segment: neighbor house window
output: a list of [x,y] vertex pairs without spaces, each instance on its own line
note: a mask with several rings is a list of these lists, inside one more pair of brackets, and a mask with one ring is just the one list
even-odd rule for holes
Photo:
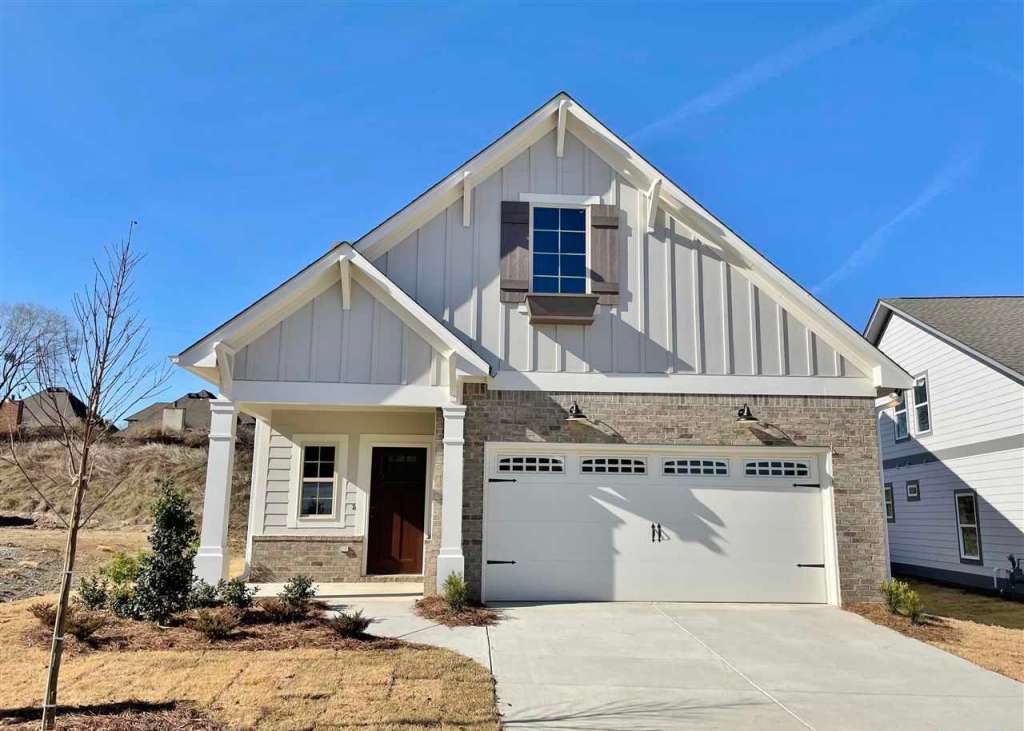
[[972,491],[957,491],[955,495],[959,545],[961,561],[969,563],[981,563],[981,543],[977,510],[976,494]]
[[532,291],[538,293],[562,293],[581,294],[586,293],[586,211],[582,208],[559,208],[535,206],[532,210]]
[[894,432],[896,441],[900,441],[908,438],[909,434],[907,406],[907,395],[904,391],[900,401],[895,408],[895,415]]
[[308,445],[303,447],[300,510],[300,515],[305,517],[314,516],[333,516],[334,498],[336,481],[335,458],[336,447],[332,445]]
[[911,480],[906,482],[906,498],[908,502],[913,501],[920,501],[920,490],[919,481],[915,480]]
[[884,499],[886,518],[888,522],[893,523],[895,522],[895,512],[892,483],[885,483],[883,489]]
[[642,459],[612,457],[582,458],[580,469],[582,473],[606,473],[627,474],[646,474],[646,461]]
[[927,377],[922,375],[916,379],[913,391],[914,395],[914,409],[916,421],[916,429],[917,433],[923,433],[931,431],[930,410]]

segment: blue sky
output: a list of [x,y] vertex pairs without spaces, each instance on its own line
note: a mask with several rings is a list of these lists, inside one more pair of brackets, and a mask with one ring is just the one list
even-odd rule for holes
[[[139,280],[140,307],[151,324],[153,357],[177,352],[295,272],[339,239],[356,239],[559,90],[564,88],[747,240],[859,329],[879,296],[1021,293],[1024,288],[1024,107],[1022,3],[1016,2],[898,4],[788,3],[557,4],[285,3],[24,3],[7,0],[0,13],[0,301],[30,301],[65,309],[91,258],[137,219],[136,241],[147,256]],[[199,380],[178,372],[167,395],[201,386]]]

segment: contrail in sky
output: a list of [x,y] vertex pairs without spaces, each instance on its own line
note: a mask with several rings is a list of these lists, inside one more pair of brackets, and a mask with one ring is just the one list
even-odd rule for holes
[[687,101],[667,114],[636,131],[630,138],[635,141],[666,131],[696,116],[710,112],[734,101],[748,92],[818,56],[859,37],[875,26],[893,16],[899,9],[894,5],[883,4],[871,6],[847,19],[827,27],[815,34],[795,42],[777,53],[765,57],[743,70],[729,77],[715,87]]

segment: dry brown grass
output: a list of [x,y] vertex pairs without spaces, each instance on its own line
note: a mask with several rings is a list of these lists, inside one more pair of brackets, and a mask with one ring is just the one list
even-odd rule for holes
[[461,626],[489,626],[498,622],[501,617],[500,613],[486,607],[470,605],[459,611],[453,610],[442,596],[426,596],[415,603],[415,611],[422,617],[450,627]]
[[1024,603],[1005,599],[1001,597],[933,583],[911,578],[905,579],[922,598],[926,612],[933,615],[976,622],[982,624],[995,625],[1011,629],[1024,630]]
[[[139,650],[131,652],[96,651],[69,653],[63,667],[59,701],[79,710],[133,701],[148,704],[191,704],[232,728],[287,729],[375,729],[398,731],[439,728],[494,731],[497,727],[492,676],[481,665],[451,651],[399,643],[359,650],[339,649],[312,640],[302,649],[250,651],[224,645],[202,649]],[[38,704],[46,668],[46,649],[35,646],[22,648],[25,636],[34,630],[35,619],[27,612],[28,600],[0,605],[0,643],[20,647],[4,664],[5,683],[0,683],[0,717]]]
[[978,665],[1024,683],[1024,630],[988,625],[966,620],[926,615],[922,623],[914,625],[907,617],[891,613],[882,603],[845,605],[846,609],[862,616],[877,624],[891,628],[909,637],[925,642]]
[[[173,704],[156,704],[136,702],[116,703],[118,704],[94,705],[83,709],[72,707],[60,709],[56,727],[61,731],[183,731],[222,731],[227,728],[221,723],[213,719],[206,713],[190,707]],[[10,710],[3,728],[18,731],[30,731],[39,727],[39,709],[35,707]],[[26,719],[19,723],[14,719]]]

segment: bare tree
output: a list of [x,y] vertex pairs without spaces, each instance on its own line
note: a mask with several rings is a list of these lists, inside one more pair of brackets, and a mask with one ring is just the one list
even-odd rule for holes
[[[93,466],[89,455],[98,442],[110,434],[110,427],[143,400],[151,398],[164,387],[169,374],[169,365],[158,366],[147,360],[147,328],[139,313],[133,289],[135,273],[142,258],[132,250],[133,221],[126,241],[106,248],[104,263],[95,262],[93,280],[72,300],[74,329],[66,334],[61,351],[63,357],[42,359],[36,366],[34,377],[50,398],[41,399],[54,423],[65,456],[62,474],[29,474],[18,458],[18,444],[12,437],[8,442],[8,453],[2,457],[16,464],[37,493],[43,496],[51,510],[55,510],[54,491],[72,492],[70,516],[59,515],[68,531],[43,708],[42,729],[53,729],[55,721],[58,683],[63,647],[65,621],[74,571],[78,531],[101,504],[112,496],[118,484],[93,497],[89,492]],[[84,396],[85,412],[80,418],[70,419],[56,397],[63,385]],[[84,507],[88,497],[91,510]]]
[[34,378],[43,362],[54,362],[62,353],[71,331],[70,324],[64,315],[54,310],[37,305],[19,303],[15,304],[0,304],[0,403],[23,396],[25,390],[33,385]]

